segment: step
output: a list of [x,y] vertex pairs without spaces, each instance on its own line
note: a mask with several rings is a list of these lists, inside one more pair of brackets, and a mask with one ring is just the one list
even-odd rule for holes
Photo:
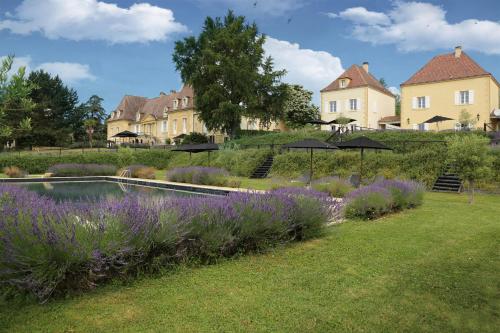
[[460,188],[461,187],[455,187],[437,186],[433,186],[432,190],[435,191],[437,190],[444,191],[459,192]]
[[459,184],[460,186],[461,182],[459,180],[449,179],[444,179],[438,178],[435,183],[439,183],[454,184]]

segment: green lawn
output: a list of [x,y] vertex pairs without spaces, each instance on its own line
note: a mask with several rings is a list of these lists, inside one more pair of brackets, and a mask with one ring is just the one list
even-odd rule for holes
[[44,305],[25,305],[18,303],[0,303],[0,330],[11,332],[131,332],[147,331],[198,332],[214,331],[304,332],[349,331],[380,332],[406,331],[445,332],[496,332],[500,326],[500,196],[479,196],[474,206],[469,206],[465,196],[428,193],[423,207],[371,222],[351,221],[329,228],[323,238],[276,249],[264,255],[252,255],[203,267],[184,267],[170,274],[142,279],[127,285],[109,285],[86,295],[71,299],[54,301]]

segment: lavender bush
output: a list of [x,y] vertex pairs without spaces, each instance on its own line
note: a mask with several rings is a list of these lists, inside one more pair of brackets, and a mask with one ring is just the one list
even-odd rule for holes
[[2,291],[31,294],[43,301],[54,295],[61,295],[70,291],[90,289],[112,278],[135,275],[138,271],[147,271],[170,266],[180,262],[194,260],[204,263],[210,263],[219,258],[252,251],[261,251],[273,245],[309,238],[319,233],[322,227],[339,208],[326,194],[302,189],[283,189],[262,193],[233,193],[226,197],[166,197],[156,198],[137,196],[129,196],[121,200],[114,200],[95,203],[56,203],[50,199],[18,187],[0,186],[0,283]]
[[209,167],[204,167],[195,166],[191,167],[185,167],[175,168],[167,172],[167,180],[175,182],[198,184],[204,185],[225,186],[227,185],[229,173],[224,169]]
[[423,199],[423,195],[425,190],[424,186],[418,183],[410,181],[392,180],[384,180],[360,188],[349,193],[346,197],[344,209],[344,213],[346,217],[352,218],[373,219],[394,211],[415,207],[421,204]]
[[50,167],[47,172],[51,173],[55,176],[65,177],[70,176],[110,176],[115,175],[117,171],[117,167],[112,165],[102,164],[57,164]]

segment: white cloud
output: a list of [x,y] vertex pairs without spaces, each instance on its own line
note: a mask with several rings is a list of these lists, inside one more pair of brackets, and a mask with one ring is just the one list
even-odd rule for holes
[[[53,75],[58,75],[62,81],[68,84],[71,84],[86,80],[94,80],[97,78],[91,73],[89,65],[85,64],[66,62],[46,62],[38,65],[34,65],[31,56],[24,56],[22,57],[15,57],[14,60],[11,71],[8,73],[11,75],[15,73],[21,67],[26,67],[26,73],[29,74],[32,70],[43,70]],[[0,56],[0,61],[1,61],[7,56]]]
[[67,83],[74,83],[78,81],[87,80],[95,80],[96,78],[90,71],[89,66],[85,64],[64,62],[46,62],[48,63],[43,63],[37,66],[35,70],[43,70],[53,75],[58,75],[63,82]]
[[374,44],[395,44],[399,50],[406,52],[413,51],[425,51],[445,48],[450,49],[457,45],[461,45],[467,50],[472,50],[489,54],[500,54],[500,21],[469,19],[455,23],[447,22],[446,12],[442,7],[423,2],[410,2],[396,1],[387,13],[369,11],[362,7],[349,8],[337,15],[341,18],[348,20],[353,23],[352,36],[356,39]]
[[349,20],[357,24],[380,25],[386,25],[390,24],[390,19],[386,14],[382,13],[369,11],[363,7],[353,7],[347,9],[343,11],[338,14],[332,13],[328,13],[327,15],[332,18],[339,17],[343,19]]
[[287,69],[287,74],[283,81],[290,83],[303,85],[307,89],[313,91],[315,95],[315,102],[318,102],[319,91],[340,75],[344,70],[342,67],[340,59],[327,52],[301,48],[299,44],[284,41],[268,37],[264,45],[265,55],[270,55],[274,60],[276,69]]
[[127,8],[122,8],[117,5],[95,0],[24,0],[15,10],[15,14],[11,14],[8,19],[0,21],[0,30],[9,30],[13,33],[25,35],[38,32],[51,39],[62,38],[72,40],[101,40],[116,43],[147,42],[164,40],[172,34],[187,31],[186,27],[175,20],[173,12],[169,9],[151,5],[147,3],[137,3]]
[[242,11],[246,13],[253,12],[275,16],[280,16],[305,6],[307,2],[306,0],[196,0],[199,4],[210,6],[224,5],[230,8],[238,11]]
[[393,93],[395,95],[400,95],[400,91],[399,88],[392,86],[387,88],[391,93]]

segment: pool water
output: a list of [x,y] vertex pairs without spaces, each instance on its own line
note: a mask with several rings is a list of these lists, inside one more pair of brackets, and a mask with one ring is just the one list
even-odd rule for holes
[[105,181],[83,182],[56,182],[34,183],[21,183],[15,184],[27,189],[52,198],[57,201],[85,201],[92,202],[111,199],[121,198],[130,194],[145,194],[151,196],[197,196],[202,195],[198,193],[151,187],[139,185]]

